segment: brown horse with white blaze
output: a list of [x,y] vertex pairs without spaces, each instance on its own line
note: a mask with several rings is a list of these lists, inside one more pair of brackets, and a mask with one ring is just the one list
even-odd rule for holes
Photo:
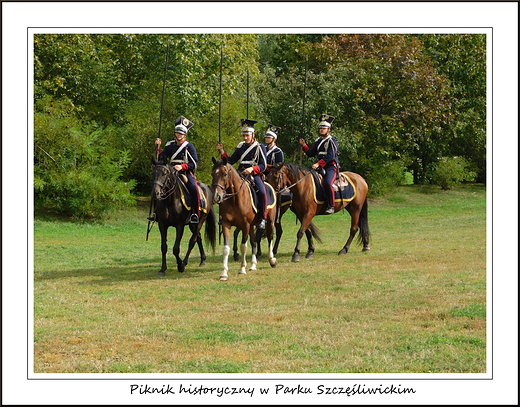
[[[300,260],[300,246],[302,235],[306,232],[314,217],[322,214],[323,203],[317,202],[314,195],[314,180],[311,170],[300,165],[289,163],[285,163],[272,167],[268,179],[270,185],[276,185],[275,190],[279,191],[287,187],[293,192],[293,202],[291,208],[301,223],[301,226],[297,234],[297,243],[291,261],[296,262]],[[340,173],[347,175],[356,191],[352,200],[336,199],[335,204],[335,214],[345,208],[349,213],[351,217],[350,234],[343,248],[339,251],[338,255],[346,254],[356,234],[359,230],[358,240],[363,243],[363,251],[370,250],[369,246],[370,234],[368,226],[368,204],[367,200],[368,186],[365,180],[358,174],[351,172]]]
[[[254,226],[259,221],[259,216],[253,209],[251,194],[247,181],[227,162],[227,158],[218,161],[213,157],[212,182],[211,190],[214,198],[213,202],[219,205],[224,240],[223,253],[223,267],[219,280],[224,281],[228,280],[228,263],[230,251],[230,229],[234,226],[241,230],[242,234],[240,249],[242,257],[241,267],[238,274],[246,274],[246,257],[248,236],[250,238],[252,249],[252,257],[250,271],[257,270],[257,260],[256,256],[257,244],[263,233],[264,229],[258,229],[255,235]],[[276,213],[276,204],[267,209],[266,233],[268,242],[268,257],[271,267],[276,267],[277,261],[273,253],[273,242],[274,224]]]

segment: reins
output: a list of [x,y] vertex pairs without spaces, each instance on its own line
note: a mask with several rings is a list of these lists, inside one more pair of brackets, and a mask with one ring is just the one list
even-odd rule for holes
[[304,180],[307,176],[311,175],[311,172],[309,172],[300,179],[296,182],[292,184],[291,185],[284,188],[277,192],[277,194],[281,194],[286,191],[289,190],[296,185]]

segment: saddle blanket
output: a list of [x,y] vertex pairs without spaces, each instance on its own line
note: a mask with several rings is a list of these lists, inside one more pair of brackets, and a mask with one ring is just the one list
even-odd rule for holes
[[[187,210],[191,210],[191,205],[190,194],[184,181],[178,180],[178,184],[180,187],[180,191],[181,201],[183,205]],[[197,186],[199,193],[200,199],[200,203],[199,210],[205,213],[208,211],[207,198],[199,184]]]
[[[274,189],[270,184],[266,183],[264,183],[264,184],[266,188],[268,205],[267,204],[267,209],[271,209],[272,208],[276,205],[276,195]],[[254,212],[257,213],[257,209],[258,197],[257,193],[253,185],[252,186],[250,182],[247,182],[248,188],[250,195]]]
[[[348,203],[354,199],[356,195],[356,190],[354,185],[348,176],[345,172],[341,172],[335,181],[333,185],[334,190],[335,202],[344,202]],[[323,189],[322,182],[323,177],[319,175],[314,171],[312,171],[314,182],[313,181],[314,191],[314,199],[316,203],[320,204],[324,204],[326,201],[325,194]]]

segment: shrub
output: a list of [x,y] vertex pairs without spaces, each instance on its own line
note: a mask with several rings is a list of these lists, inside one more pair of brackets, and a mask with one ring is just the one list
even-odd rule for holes
[[432,180],[435,185],[439,185],[444,190],[448,190],[465,181],[470,182],[476,180],[477,173],[471,169],[469,162],[464,157],[443,157],[436,163],[433,166],[434,173],[433,174]]

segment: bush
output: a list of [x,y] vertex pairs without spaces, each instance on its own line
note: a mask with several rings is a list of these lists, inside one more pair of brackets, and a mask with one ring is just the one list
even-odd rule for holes
[[471,169],[469,162],[464,157],[444,157],[432,166],[434,171],[432,180],[435,185],[439,185],[444,190],[448,190],[465,181],[468,182],[475,181],[477,173]]
[[397,186],[406,184],[405,167],[401,161],[390,161],[378,167],[374,167],[371,171],[367,172],[367,181],[369,185],[369,194],[372,196],[378,196],[387,193]]
[[101,219],[113,210],[134,206],[135,201],[130,192],[135,187],[135,180],[123,181],[123,173],[130,163],[129,152],[114,146],[115,133],[111,127],[102,127],[94,123],[85,124],[76,118],[72,109],[63,101],[42,101],[38,106],[39,110],[35,115],[34,197],[35,210],[45,209],[62,215],[79,219]]

